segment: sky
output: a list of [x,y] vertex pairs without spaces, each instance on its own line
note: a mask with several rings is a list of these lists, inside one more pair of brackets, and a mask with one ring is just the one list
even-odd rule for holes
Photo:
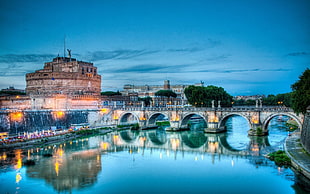
[[238,95],[275,94],[291,92],[291,86],[306,69],[310,67],[310,0],[151,0],[55,0],[51,1],[33,0],[0,0],[0,89],[6,88],[10,86],[20,89],[26,88],[25,74],[43,68],[45,62],[51,61],[54,57],[67,55],[64,51],[64,47],[70,49],[73,58],[80,60],[94,63],[102,77],[102,91],[114,91],[121,90],[125,84],[142,85],[161,85],[168,79],[172,85],[176,84],[191,85],[203,81],[205,85],[212,85],[223,87],[230,95]]

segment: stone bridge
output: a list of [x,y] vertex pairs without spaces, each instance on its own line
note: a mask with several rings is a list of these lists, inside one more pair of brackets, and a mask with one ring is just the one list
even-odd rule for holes
[[112,108],[107,111],[110,115],[111,119],[110,123],[119,125],[126,124],[139,123],[140,127],[148,127],[156,125],[157,118],[163,118],[170,123],[171,128],[178,129],[186,127],[190,119],[194,116],[204,120],[206,124],[207,128],[212,129],[220,128],[224,126],[227,119],[234,115],[238,115],[246,119],[248,123],[250,129],[255,129],[260,126],[263,130],[267,130],[268,125],[271,119],[277,116],[285,115],[296,121],[298,125],[299,129],[302,129],[303,115],[298,115],[294,113],[292,109],[284,107],[242,107],[220,108],[171,108],[163,107],[165,108],[151,107],[128,107],[126,108]]

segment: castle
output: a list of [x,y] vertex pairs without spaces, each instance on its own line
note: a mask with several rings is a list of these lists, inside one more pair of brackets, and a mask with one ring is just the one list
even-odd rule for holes
[[98,108],[100,104],[101,80],[101,77],[98,73],[97,68],[93,64],[88,62],[78,61],[70,56],[71,57],[56,57],[51,62],[47,62],[44,64],[44,68],[31,73],[26,74],[26,96],[12,96],[2,97],[1,102],[1,107],[9,108],[30,109],[94,109]]

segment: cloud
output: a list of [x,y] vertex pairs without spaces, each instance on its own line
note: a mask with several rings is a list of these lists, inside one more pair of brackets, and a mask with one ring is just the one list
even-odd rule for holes
[[202,72],[219,73],[236,73],[253,72],[284,72],[291,71],[291,69],[281,69],[283,68],[275,69],[260,69],[256,68],[254,69],[225,69],[227,70],[223,69],[216,69],[200,70],[194,70],[191,72]]
[[0,55],[0,63],[13,63],[36,62],[44,62],[49,61],[56,56],[52,54],[7,54],[5,55]]
[[121,60],[127,59],[131,59],[133,58],[151,54],[159,52],[155,50],[137,50],[123,49],[119,49],[121,50],[107,51],[99,51],[91,52],[90,55],[90,59],[88,60],[95,61],[103,60],[118,59],[123,59]]
[[171,52],[196,52],[204,50],[202,48],[194,47],[192,48],[187,48],[173,49],[169,49],[166,51]]
[[29,70],[19,69],[12,70],[12,69],[7,70],[9,69],[0,68],[0,77],[8,77],[21,76],[25,76],[25,74],[30,72]]
[[310,52],[291,52],[293,53],[289,53],[284,56],[286,56],[290,57],[301,56],[310,56]]
[[177,72],[179,73],[183,72],[187,72],[186,68],[188,68],[191,66],[187,64],[176,65],[158,64],[138,64],[140,65],[135,65],[123,67],[121,66],[115,66],[121,68],[113,68],[105,70],[103,71],[106,73],[172,73]]

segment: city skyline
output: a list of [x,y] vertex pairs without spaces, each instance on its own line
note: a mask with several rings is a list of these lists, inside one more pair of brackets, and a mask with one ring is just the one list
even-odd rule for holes
[[306,0],[268,1],[242,1],[234,2],[226,0],[216,1],[189,1],[185,0],[173,1],[147,1],[135,0],[121,1],[115,0],[95,1],[55,1],[51,2],[34,0],[26,1],[13,0],[0,2],[1,45],[0,50],[0,88],[6,88],[10,86],[21,89],[26,87],[25,74],[43,68],[45,62],[50,62],[54,57],[66,55],[63,46],[72,50],[72,57],[79,60],[92,62],[98,68],[98,72],[102,77],[102,91],[122,90],[124,84],[143,85],[162,85],[163,81],[168,79],[172,85],[177,84],[191,85],[202,81],[207,85],[214,85],[222,87],[230,94],[235,95],[275,94],[290,92],[290,87],[310,64],[310,15],[309,10],[310,2]]

